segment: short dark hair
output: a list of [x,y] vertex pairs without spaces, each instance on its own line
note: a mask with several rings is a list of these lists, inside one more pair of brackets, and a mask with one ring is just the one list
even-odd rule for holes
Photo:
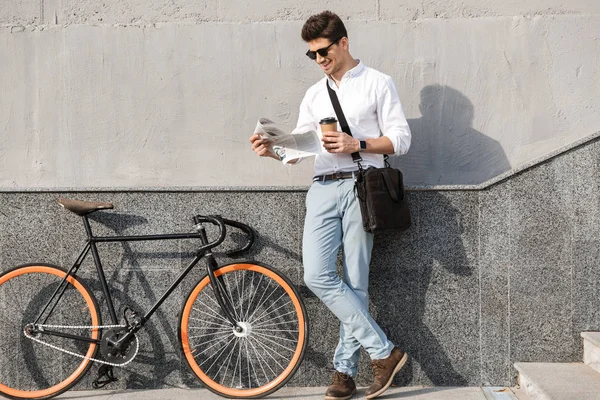
[[307,42],[320,38],[326,38],[333,42],[343,37],[347,37],[347,31],[342,21],[338,15],[330,11],[324,11],[320,13],[309,17],[302,28],[301,36],[304,41]]

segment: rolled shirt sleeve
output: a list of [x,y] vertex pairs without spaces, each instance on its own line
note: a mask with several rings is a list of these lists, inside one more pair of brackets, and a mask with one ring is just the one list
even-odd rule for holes
[[394,155],[400,155],[408,153],[411,143],[411,133],[395,86],[391,77],[386,77],[385,82],[377,98],[377,111],[379,127],[383,136],[387,137],[391,140],[394,150]]
[[300,105],[299,114],[296,126],[293,133],[302,133],[308,131],[313,131],[317,132],[317,125],[315,120],[310,110],[309,103],[310,102],[308,92],[304,97]]

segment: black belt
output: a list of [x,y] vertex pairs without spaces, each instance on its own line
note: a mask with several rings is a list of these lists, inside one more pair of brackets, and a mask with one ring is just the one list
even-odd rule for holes
[[315,182],[319,181],[323,182],[331,180],[348,179],[353,178],[354,176],[354,172],[337,172],[333,174],[323,175],[314,176],[313,178],[313,182]]

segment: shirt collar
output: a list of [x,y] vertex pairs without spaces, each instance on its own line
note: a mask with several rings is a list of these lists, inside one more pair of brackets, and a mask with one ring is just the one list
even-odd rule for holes
[[[342,80],[347,77],[351,78],[352,77],[358,76],[366,67],[363,62],[359,59],[355,59],[358,63],[356,66],[346,72],[342,78]],[[332,76],[326,74],[327,79],[328,78],[329,82],[334,84],[335,87],[334,79],[330,77]]]

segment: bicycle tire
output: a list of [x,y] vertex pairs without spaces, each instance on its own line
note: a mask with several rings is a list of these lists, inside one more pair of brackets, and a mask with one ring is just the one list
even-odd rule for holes
[[[190,368],[209,390],[221,396],[231,398],[258,398],[271,394],[287,383],[298,369],[304,357],[308,341],[308,318],[305,306],[297,290],[287,277],[270,266],[252,261],[222,265],[215,272],[215,276],[222,279],[230,295],[230,299],[235,306],[236,320],[244,323],[245,332],[236,334],[230,324],[222,315],[211,287],[209,275],[205,275],[191,290],[185,302],[180,316],[179,337],[183,353]],[[237,345],[237,356],[233,355]],[[272,291],[266,296],[267,289]],[[212,347],[213,353],[207,353]],[[234,365],[230,365],[235,356]],[[262,290],[262,295],[256,294]],[[226,344],[221,342],[229,340]]]
[[[0,324],[4,333],[0,337],[0,393],[7,397],[15,399],[47,399],[58,395],[70,389],[87,373],[93,362],[88,359],[79,358],[34,341],[23,334],[25,326],[34,321],[67,273],[63,268],[48,264],[26,264],[6,271],[0,275],[0,306]],[[75,276],[68,276],[67,287],[45,325],[94,326],[101,325],[101,318],[96,300],[89,288]],[[91,342],[83,342],[51,335],[39,334],[39,339],[70,351],[94,358],[100,346]],[[62,330],[63,332],[88,336],[93,339],[100,339],[100,329],[80,329]]]

